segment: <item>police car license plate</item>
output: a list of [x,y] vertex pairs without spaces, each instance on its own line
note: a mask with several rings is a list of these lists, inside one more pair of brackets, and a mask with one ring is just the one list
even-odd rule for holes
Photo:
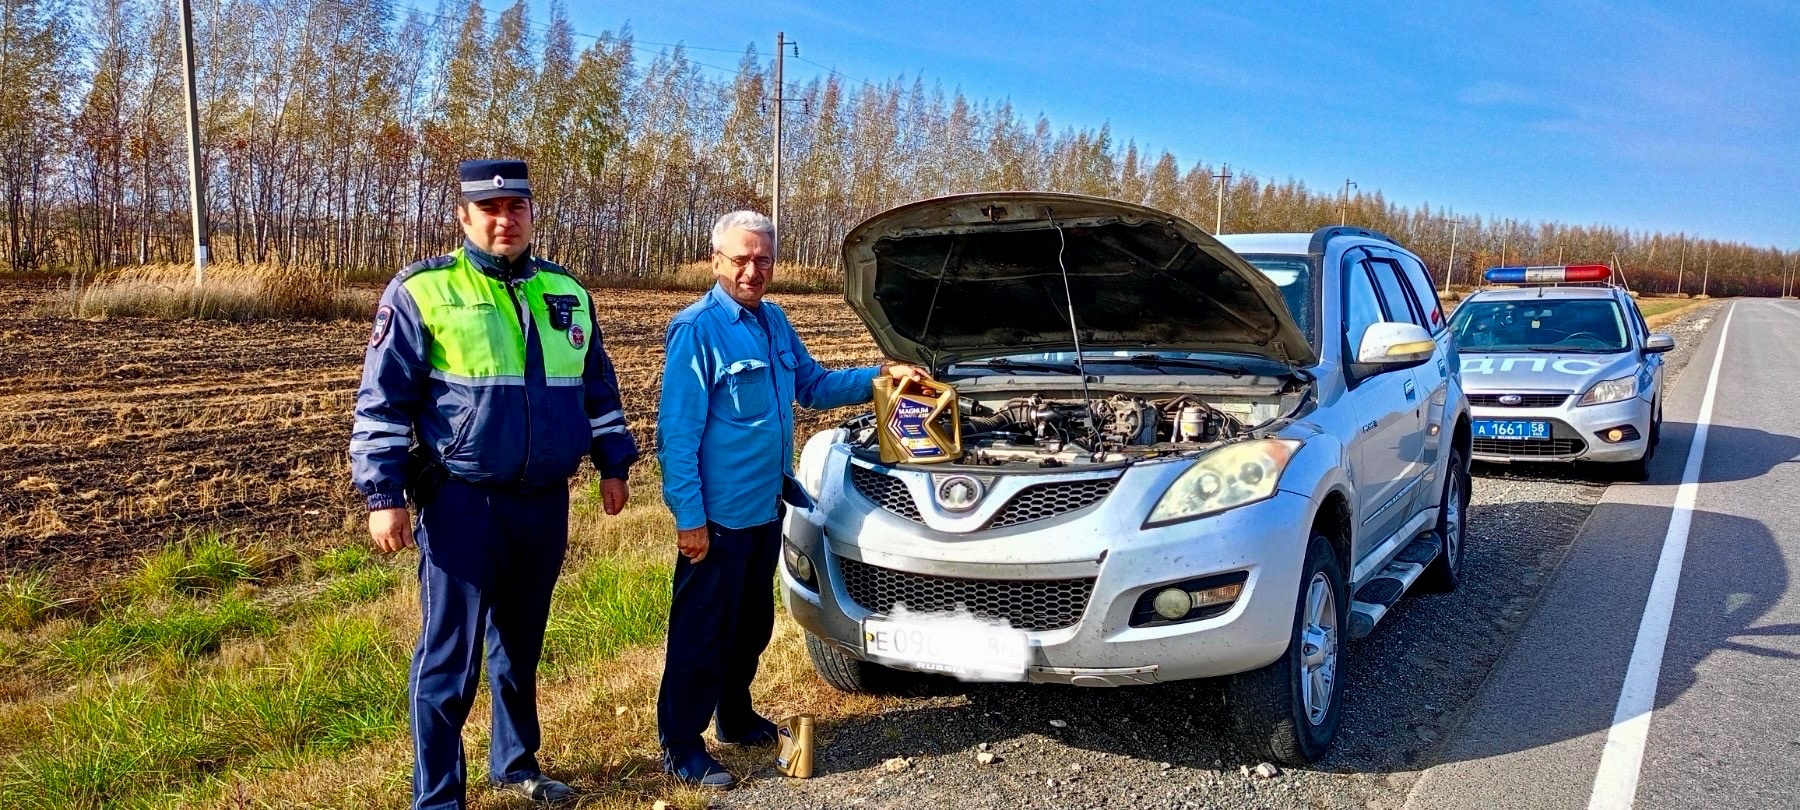
[[1023,680],[1029,656],[1029,640],[1023,631],[984,622],[971,616],[908,616],[895,618],[868,618],[863,623],[865,655],[871,659],[921,671],[939,672],[973,680]]
[[1512,440],[1551,439],[1550,422],[1538,420],[1478,420],[1473,421],[1472,433],[1475,438],[1482,438]]

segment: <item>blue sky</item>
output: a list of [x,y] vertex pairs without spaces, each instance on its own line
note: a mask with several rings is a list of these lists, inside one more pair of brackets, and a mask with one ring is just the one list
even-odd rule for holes
[[[665,0],[653,3],[569,3],[576,29],[589,33],[631,25],[638,40],[738,51],[752,42],[769,55],[778,29],[800,43],[802,61],[788,60],[789,77],[808,78],[829,67],[866,80],[919,75],[977,99],[1009,98],[1022,115],[1046,114],[1056,127],[1110,124],[1117,139],[1172,152],[1187,166],[1197,159],[1239,167],[1267,179],[1295,178],[1322,192],[1340,190],[1346,178],[1401,205],[1447,207],[1458,213],[1687,233],[1791,250],[1800,248],[1800,5],[1786,1],[1629,5],[1594,2],[1349,4],[1157,2],[1102,3],[910,2],[708,2]],[[693,58],[729,68],[738,56],[695,49]]]

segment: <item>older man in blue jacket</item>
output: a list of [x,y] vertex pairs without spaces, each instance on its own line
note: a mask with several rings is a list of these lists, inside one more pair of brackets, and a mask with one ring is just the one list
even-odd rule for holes
[[763,299],[774,268],[775,230],[768,217],[744,210],[721,216],[712,230],[712,264],[718,285],[675,317],[668,328],[658,436],[664,498],[675,517],[678,547],[665,667],[658,699],[658,722],[665,769],[687,783],[727,788],[736,780],[705,748],[700,735],[712,717],[721,743],[759,745],[775,741],[775,725],[752,710],[750,692],[759,658],[771,638],[774,613],[771,585],[779,552],[781,499],[803,497],[791,473],[794,450],[793,404],[825,409],[869,402],[874,378],[884,372],[901,379],[925,375],[919,368],[899,364],[835,371],[825,369],[808,354],[780,306]]

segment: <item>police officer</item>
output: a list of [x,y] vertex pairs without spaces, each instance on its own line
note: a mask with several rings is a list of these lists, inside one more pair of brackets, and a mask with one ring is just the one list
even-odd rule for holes
[[885,372],[901,380],[925,375],[920,368],[902,365],[831,371],[818,364],[805,349],[782,309],[764,298],[774,267],[775,228],[767,216],[740,210],[720,217],[712,230],[714,289],[675,317],[669,327],[657,434],[665,500],[675,516],[678,546],[665,666],[658,698],[658,723],[665,770],[685,782],[716,788],[732,787],[736,779],[706,751],[701,735],[710,720],[716,720],[716,737],[725,744],[761,745],[775,741],[775,726],[752,709],[750,691],[760,656],[771,638],[774,614],[770,590],[779,548],[780,499],[804,503],[806,496],[792,476],[794,403],[819,410],[869,402],[875,375]]
[[[570,787],[541,774],[535,755],[540,743],[534,686],[550,602],[568,542],[568,481],[585,455],[599,468],[604,511],[616,515],[628,500],[627,474],[639,453],[627,428],[613,367],[602,347],[593,299],[568,270],[532,255],[532,192],[525,163],[512,160],[476,160],[459,164],[462,199],[455,212],[466,238],[460,250],[404,268],[381,296],[366,354],[350,447],[354,483],[367,497],[370,537],[386,553],[417,543],[423,626],[408,678],[414,757],[413,807],[463,808],[466,776],[461,731],[476,692],[484,645],[493,705],[489,780],[540,802],[573,798]],[[406,506],[417,509],[416,537]]]

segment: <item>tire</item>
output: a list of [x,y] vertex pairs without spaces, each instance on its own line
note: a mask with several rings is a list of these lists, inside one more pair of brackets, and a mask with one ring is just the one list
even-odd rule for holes
[[1446,466],[1445,487],[1439,509],[1439,517],[1436,530],[1443,543],[1439,554],[1422,575],[1419,583],[1426,591],[1443,593],[1455,590],[1462,581],[1467,539],[1466,527],[1467,515],[1471,494],[1471,480],[1461,449],[1452,449]]
[[1621,481],[1638,482],[1647,480],[1649,476],[1649,466],[1660,443],[1661,421],[1661,406],[1659,402],[1653,414],[1644,455],[1639,459],[1612,465],[1613,478]]
[[808,631],[805,635],[806,648],[816,671],[827,684],[842,692],[861,694],[881,694],[895,691],[902,683],[901,673],[890,668],[852,657],[834,645],[826,643]]
[[1241,744],[1255,757],[1293,766],[1306,765],[1326,754],[1341,721],[1343,688],[1343,648],[1349,601],[1342,568],[1327,538],[1314,532],[1309,542],[1298,594],[1290,643],[1280,659],[1260,669],[1232,676],[1227,683],[1228,697]]

